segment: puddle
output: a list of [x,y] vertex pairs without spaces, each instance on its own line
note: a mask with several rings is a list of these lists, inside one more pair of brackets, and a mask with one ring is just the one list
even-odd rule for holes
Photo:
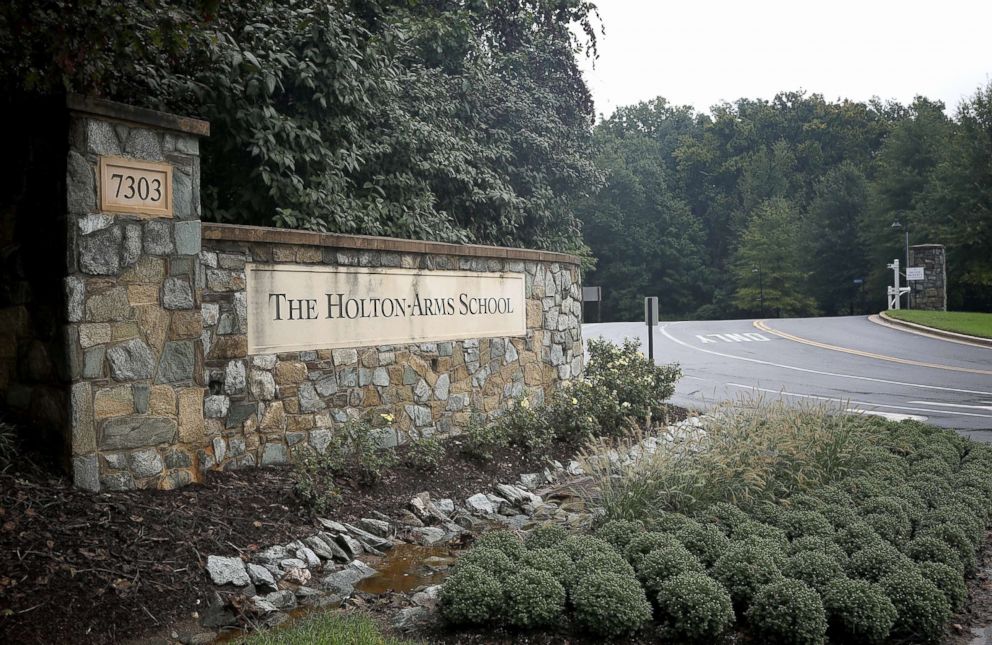
[[404,544],[394,546],[376,567],[378,573],[362,580],[356,586],[356,590],[372,594],[380,594],[388,592],[408,592],[420,586],[439,584],[448,574],[448,569],[455,560],[455,555],[447,546],[424,546]]

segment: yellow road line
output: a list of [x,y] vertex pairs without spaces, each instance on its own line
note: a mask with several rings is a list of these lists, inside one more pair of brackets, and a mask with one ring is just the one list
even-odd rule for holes
[[973,368],[958,367],[912,360],[847,348],[820,342],[800,337],[770,328],[764,320],[757,320],[752,324],[758,329],[792,341],[828,350],[841,352],[874,359],[902,364],[959,372],[990,376],[992,376],[992,371]]

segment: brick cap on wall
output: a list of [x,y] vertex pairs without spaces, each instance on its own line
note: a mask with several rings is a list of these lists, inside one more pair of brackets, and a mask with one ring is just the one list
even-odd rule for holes
[[462,256],[564,263],[578,266],[581,261],[579,257],[567,254],[545,251],[494,246],[455,244],[384,237],[325,233],[281,228],[209,223],[203,223],[202,236],[204,240],[210,240],[261,243],[272,243],[408,253]]
[[126,123],[153,127],[203,137],[210,136],[210,122],[190,117],[186,117],[97,98],[71,94],[66,97],[66,104],[69,110],[74,113],[101,117]]

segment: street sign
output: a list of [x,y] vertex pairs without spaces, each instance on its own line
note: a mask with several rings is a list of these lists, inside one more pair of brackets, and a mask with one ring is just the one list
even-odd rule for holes
[[645,321],[648,326],[656,326],[658,323],[658,297],[645,297]]
[[602,287],[596,286],[590,287],[582,287],[582,296],[583,302],[597,302],[601,301],[601,295]]
[[906,277],[907,281],[919,281],[925,279],[925,274],[924,267],[908,267],[906,270]]

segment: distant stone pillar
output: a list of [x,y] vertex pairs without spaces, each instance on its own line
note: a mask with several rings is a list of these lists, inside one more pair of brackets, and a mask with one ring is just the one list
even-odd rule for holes
[[910,247],[910,267],[924,267],[924,280],[909,281],[911,301],[913,309],[946,311],[947,306],[946,285],[946,261],[945,246],[937,244],[924,244]]
[[154,487],[171,488],[183,485],[197,477],[196,451],[203,439],[202,319],[198,281],[201,234],[199,190],[199,137],[210,133],[206,122],[94,99],[70,97],[66,193],[67,270],[65,280],[65,333],[69,375],[69,438],[74,484],[91,491]]

